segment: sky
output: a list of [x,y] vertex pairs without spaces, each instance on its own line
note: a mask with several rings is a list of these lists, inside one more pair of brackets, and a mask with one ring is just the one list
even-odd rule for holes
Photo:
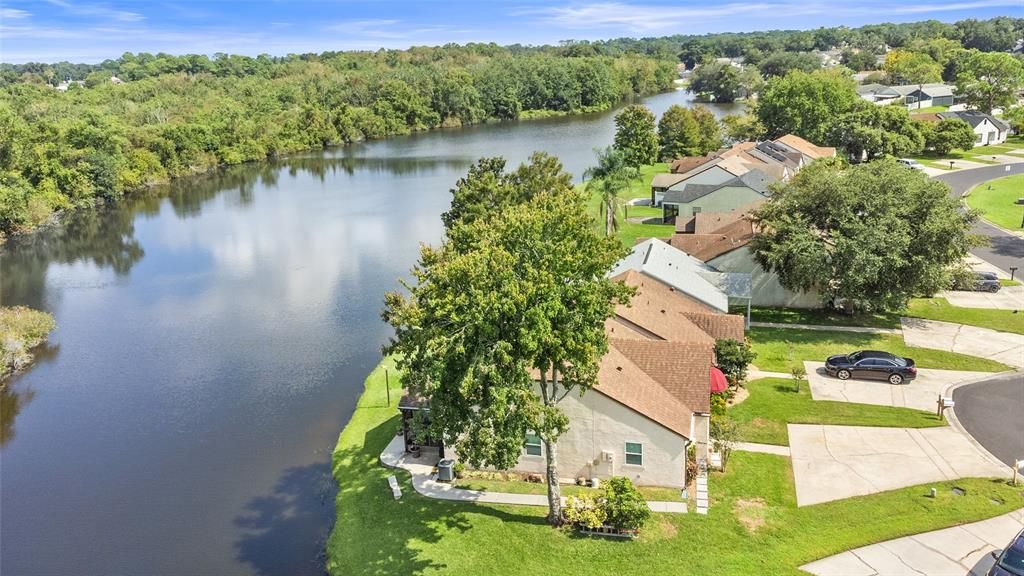
[[997,15],[1024,17],[1024,0],[821,0],[813,2],[754,0],[477,0],[421,1],[323,0],[172,0],[166,1],[0,0],[0,62],[44,61],[97,62],[129,52],[272,54],[276,55],[333,50],[404,48],[414,45],[477,42],[544,44],[570,39],[579,40],[776,29],[808,29],[817,27],[935,19],[950,22],[966,18],[986,19]]

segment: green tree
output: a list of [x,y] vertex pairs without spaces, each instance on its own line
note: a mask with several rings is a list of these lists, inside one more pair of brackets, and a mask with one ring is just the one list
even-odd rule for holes
[[637,169],[627,164],[623,153],[610,146],[602,150],[596,150],[597,164],[586,171],[585,176],[591,178],[586,187],[588,193],[592,193],[592,188],[596,187],[601,195],[601,204],[605,220],[605,232],[607,237],[618,231],[618,196],[621,191],[628,188],[630,180],[638,177],[639,173]]
[[617,304],[628,302],[630,289],[605,275],[625,251],[615,239],[601,236],[594,231],[580,194],[570,191],[541,194],[525,203],[507,207],[497,219],[457,224],[446,241],[438,248],[422,247],[420,263],[411,271],[417,282],[407,286],[409,296],[395,292],[386,295],[383,318],[395,328],[395,335],[384,351],[398,355],[406,387],[430,400],[430,433],[450,444],[469,465],[507,469],[517,464],[527,433],[539,435],[544,448],[550,523],[561,523],[557,441],[570,424],[558,404],[568,393],[583,394],[596,383],[599,359],[608,351],[604,323]]
[[702,99],[722,103],[727,103],[750,96],[758,92],[762,84],[762,78],[755,68],[751,67],[738,68],[731,64],[709,60],[699,66],[692,74],[688,89]]
[[957,78],[957,96],[970,108],[976,108],[989,113],[995,108],[1009,106],[1016,103],[1017,94],[1024,86],[1024,63],[1009,54],[1003,53],[992,53],[976,52],[970,54],[966,59]]
[[629,105],[615,116],[616,133],[614,139],[614,148],[623,154],[627,164],[638,169],[643,165],[652,164],[657,161],[659,149],[658,137],[655,131],[655,118],[649,109],[641,105]]
[[948,269],[963,258],[972,244],[969,229],[976,216],[961,211],[946,185],[888,159],[851,166],[846,165],[839,159],[821,159],[804,168],[789,182],[776,189],[771,199],[758,210],[757,216],[761,232],[750,244],[757,260],[765,270],[777,273],[783,286],[793,290],[818,290],[825,303],[851,310],[900,310],[912,296],[930,296],[948,284]]
[[660,158],[664,161],[669,161],[678,157],[702,155],[701,137],[700,128],[692,111],[685,107],[678,105],[671,105],[658,121],[658,137],[660,148]]
[[829,127],[836,118],[852,110],[859,100],[852,80],[839,72],[830,70],[814,72],[810,74],[795,70],[783,77],[770,80],[758,99],[755,107],[756,115],[765,128],[767,137],[774,138],[790,133],[819,144],[824,142]]
[[915,84],[940,82],[942,78],[943,67],[934,60],[927,54],[898,49],[888,53],[883,68],[893,82],[900,84]]
[[921,126],[925,141],[925,147],[940,155],[946,155],[954,149],[969,150],[975,145],[976,136],[971,126],[966,122],[957,118],[948,118],[935,123],[922,122]]
[[877,69],[877,56],[873,53],[868,51],[847,49],[842,52],[841,59],[841,63],[855,71],[865,71]]
[[755,114],[745,113],[740,114],[730,114],[723,117],[721,122],[726,138],[733,142],[754,141],[758,140],[765,134],[765,128],[758,118]]
[[700,154],[705,154],[717,150],[723,146],[723,139],[721,125],[718,120],[714,115],[707,107],[700,105],[695,105],[691,110],[699,129],[699,150]]
[[1003,120],[1007,121],[1011,125],[1011,129],[1018,134],[1024,133],[1024,105],[1018,105],[1005,109],[1003,115]]
[[717,365],[733,384],[737,385],[743,382],[746,378],[748,366],[756,359],[757,355],[752,349],[748,342],[731,339],[718,339],[715,344],[715,356]]
[[842,148],[852,158],[856,160],[877,158],[888,155],[901,156],[919,153],[924,148],[925,142],[918,123],[912,121],[906,108],[902,106],[879,106],[862,101],[855,105],[854,111],[841,115],[832,123],[826,141],[831,145]]
[[809,73],[819,70],[822,66],[822,61],[818,56],[812,53],[804,52],[776,52],[763,60],[758,66],[762,75],[767,78],[784,76],[792,70],[799,70]]
[[508,206],[520,204],[526,202],[541,192],[562,192],[572,188],[571,175],[564,171],[562,164],[557,158],[542,152],[534,152],[527,163],[522,164],[513,172],[505,172],[506,160],[500,157],[482,158],[470,168],[466,176],[458,180],[455,188],[450,191],[452,195],[451,208],[441,216],[446,229],[452,229],[458,223],[469,223],[479,220],[487,220]]

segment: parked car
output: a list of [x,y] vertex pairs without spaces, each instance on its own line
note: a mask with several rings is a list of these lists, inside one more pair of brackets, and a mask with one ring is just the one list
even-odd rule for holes
[[925,168],[921,163],[916,160],[906,158],[902,158],[897,160],[898,163],[912,169],[920,170],[924,170]]
[[1004,550],[997,550],[992,552],[995,562],[991,569],[987,572],[987,576],[1024,576],[1024,531],[1021,531],[1010,543]]
[[994,293],[998,292],[1001,288],[1001,284],[998,278],[994,273],[988,272],[972,272],[975,280],[973,287],[974,291],[984,291]]
[[917,372],[914,361],[909,358],[899,357],[886,352],[866,350],[854,352],[850,354],[830,356],[826,361],[825,366],[826,373],[841,380],[847,380],[851,378],[860,379],[886,380],[895,386],[916,378]]

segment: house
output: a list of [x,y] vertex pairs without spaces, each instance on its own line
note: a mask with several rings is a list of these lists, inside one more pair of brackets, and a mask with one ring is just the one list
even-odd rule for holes
[[[686,451],[693,444],[698,458],[707,461],[709,453],[710,382],[717,369],[714,364],[714,343],[719,338],[744,339],[744,322],[741,316],[725,314],[644,273],[628,269],[612,277],[637,289],[629,305],[619,305],[604,326],[610,347],[599,363],[596,386],[585,394],[567,394],[558,405],[569,421],[568,430],[557,440],[559,473],[567,483],[581,477],[589,479],[628,476],[635,484],[679,488],[686,487]],[[527,433],[515,471],[541,474],[546,470],[545,447],[538,437]],[[414,418],[429,418],[429,403],[408,394],[398,403],[403,416],[406,447],[415,442],[409,431]],[[437,447],[443,456],[444,446],[429,439],[422,445]]]
[[929,83],[894,86],[888,86],[877,84],[860,85],[856,89],[859,96],[864,99],[879,105],[885,105],[897,102],[902,102],[910,109],[919,109],[934,106],[950,106],[954,104],[955,96],[955,86],[941,83]]
[[676,233],[668,240],[671,246],[702,262],[712,270],[723,273],[748,275],[750,284],[749,301],[751,305],[762,306],[804,308],[815,308],[820,306],[820,295],[816,292],[796,292],[783,287],[776,273],[765,271],[755,259],[749,245],[756,233],[756,227],[749,215],[758,204],[753,204],[733,211],[725,213],[698,213],[688,220],[676,219]]
[[119,78],[115,75],[112,75],[110,79],[111,84],[119,85],[124,83],[124,81]]
[[822,157],[835,157],[835,148],[817,146],[794,135],[787,135],[772,141],[738,143],[726,150],[711,153],[705,156],[681,158],[671,162],[671,174],[652,182],[651,205],[663,207],[663,221],[672,222],[678,215],[687,218],[699,211],[727,211],[750,203],[766,196],[772,183],[787,180],[806,164]]
[[1006,141],[1010,128],[1008,123],[989,114],[976,110],[966,110],[954,112],[942,112],[937,115],[941,119],[948,119],[955,118],[967,122],[972,128],[976,136],[975,147],[1002,143]]

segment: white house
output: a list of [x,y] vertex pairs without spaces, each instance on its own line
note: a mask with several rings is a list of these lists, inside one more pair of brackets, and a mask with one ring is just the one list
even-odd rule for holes
[[943,112],[938,114],[938,118],[945,119],[956,118],[967,122],[972,128],[976,136],[975,147],[996,144],[1005,142],[1010,128],[1009,124],[989,114],[974,109],[954,112]]

